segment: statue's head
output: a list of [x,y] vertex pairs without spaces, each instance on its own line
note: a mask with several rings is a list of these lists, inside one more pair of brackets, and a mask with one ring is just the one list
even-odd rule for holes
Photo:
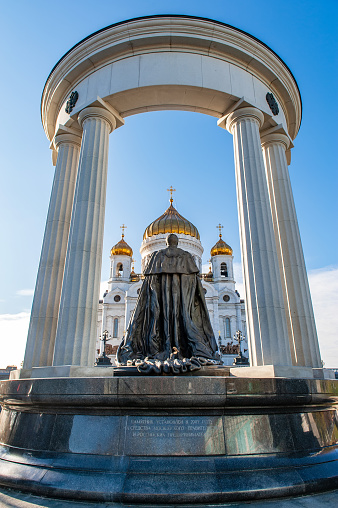
[[177,247],[178,243],[179,240],[177,235],[175,234],[169,234],[166,241],[168,246],[171,247]]

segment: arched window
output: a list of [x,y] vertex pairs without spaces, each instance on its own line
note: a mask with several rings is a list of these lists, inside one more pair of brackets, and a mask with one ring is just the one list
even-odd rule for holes
[[225,318],[225,334],[226,338],[230,338],[231,336],[230,324],[230,320],[229,318]]
[[118,336],[118,318],[114,318],[113,325],[113,338],[117,338]]
[[222,262],[220,266],[220,270],[222,278],[223,277],[228,277],[228,273],[227,264],[223,262]]
[[118,277],[122,277],[123,275],[123,265],[122,263],[118,263],[117,266],[117,271],[116,276]]

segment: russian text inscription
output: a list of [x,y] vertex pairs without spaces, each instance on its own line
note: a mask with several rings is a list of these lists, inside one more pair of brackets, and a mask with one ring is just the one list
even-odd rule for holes
[[126,432],[126,447],[129,453],[135,455],[197,455],[201,454],[214,455],[221,454],[225,452],[222,422],[222,417],[202,416],[190,417],[180,416],[167,417],[151,416],[144,417],[140,416],[128,416]]

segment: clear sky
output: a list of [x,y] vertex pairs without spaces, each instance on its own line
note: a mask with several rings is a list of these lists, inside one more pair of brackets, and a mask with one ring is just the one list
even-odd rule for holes
[[[91,33],[113,23],[135,17],[156,14],[187,14],[216,19],[246,31],[270,46],[284,61],[294,74],[301,92],[303,104],[303,121],[292,154],[290,173],[312,294],[323,359],[327,367],[338,367],[338,351],[337,170],[337,110],[335,96],[337,92],[337,1],[291,0],[275,3],[267,0],[209,1],[186,1],[166,0],[150,1],[80,0],[54,2],[17,0],[0,3],[1,80],[2,112],[0,126],[0,207],[1,229],[0,272],[0,368],[13,363],[19,365],[22,360],[54,169],[51,162],[51,152],[40,121],[40,100],[44,84],[53,66],[72,46]],[[233,247],[240,291],[241,285],[240,255],[232,141],[231,135],[216,126],[216,119],[199,114],[172,111],[141,114],[127,118],[125,125],[111,135],[102,281],[107,280],[109,272],[109,250],[120,238],[120,224],[127,224],[126,239],[133,249],[137,271],[141,270],[139,250],[144,229],[167,208],[169,195],[166,190],[171,184],[176,190],[174,204],[180,212],[198,227],[205,252],[203,263],[207,262],[211,248],[217,240],[216,225],[220,222],[224,225],[223,238]]]

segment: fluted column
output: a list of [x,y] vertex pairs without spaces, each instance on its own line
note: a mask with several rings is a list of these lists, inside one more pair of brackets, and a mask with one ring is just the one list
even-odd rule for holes
[[96,107],[88,107],[79,113],[79,122],[83,129],[83,133],[75,195],[62,291],[54,354],[53,365],[73,365],[90,366],[94,364],[95,356],[96,328],[101,270],[107,174],[109,135],[116,125],[115,117],[107,109]]
[[247,326],[249,332],[251,365],[255,366],[268,365],[290,366],[292,365],[286,322],[281,281],[279,270],[265,170],[260,140],[259,129],[263,122],[263,114],[256,108],[247,107],[231,113],[227,118],[226,127],[233,135],[238,209],[242,258],[244,273],[244,283],[246,298]]
[[280,272],[283,284],[283,291],[291,352],[294,365],[312,367],[321,367],[321,361],[312,305],[303,252],[301,242],[285,152],[290,142],[287,136],[281,133],[270,133],[261,139],[267,175],[277,250]]
[[79,135],[67,133],[55,136],[54,143],[58,153],[52,190],[46,224],[32,308],[23,367],[28,369],[33,367],[48,366],[52,365],[54,347],[62,284],[73,202],[81,139]]

